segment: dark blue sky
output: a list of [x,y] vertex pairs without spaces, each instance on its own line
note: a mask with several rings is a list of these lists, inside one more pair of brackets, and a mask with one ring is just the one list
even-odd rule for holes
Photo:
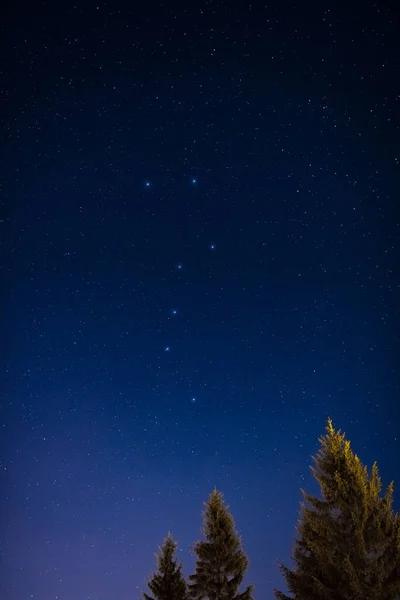
[[385,482],[398,475],[400,420],[399,388],[400,224],[398,209],[400,147],[399,120],[400,26],[389,6],[367,2],[277,2],[256,4],[211,2],[178,3],[84,2],[77,3],[13,3],[2,27],[2,189],[3,369],[2,498],[0,594],[8,600],[137,600],[154,563],[153,553],[169,529],[178,540],[186,575],[194,566],[188,547],[199,537],[202,504],[215,485],[223,491],[233,513],[251,563],[247,580],[254,583],[256,600],[272,598],[272,588],[283,584],[275,562],[290,556],[302,487],[315,491],[308,468],[329,415],[348,435],[361,459],[369,465],[377,459]]

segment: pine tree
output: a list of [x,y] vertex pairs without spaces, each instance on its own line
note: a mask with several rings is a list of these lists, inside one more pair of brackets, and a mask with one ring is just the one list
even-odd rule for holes
[[[376,463],[372,466],[371,475],[351,449],[350,443],[340,431],[335,431],[330,419],[326,428],[326,435],[319,439],[321,446],[314,460],[313,475],[321,488],[322,500],[302,491],[305,502],[301,507],[297,538],[293,554],[295,569],[291,570],[281,564],[281,570],[286,580],[287,586],[295,600],[394,600],[400,596],[400,518],[392,510],[393,484],[390,484],[385,494],[381,496],[382,484]],[[291,597],[275,589],[275,596],[280,600],[287,600]]]
[[235,529],[234,521],[229,509],[224,503],[223,495],[215,489],[205,506],[205,510],[203,514],[203,531],[206,541],[198,541],[194,547],[194,551],[197,556],[196,569],[194,574],[190,576],[189,595],[194,600],[202,600],[206,598],[210,600],[252,600],[252,586],[247,587],[243,593],[237,593],[243,580],[248,564],[247,558],[241,546],[241,540]]
[[145,600],[187,600],[187,588],[186,583],[182,574],[182,566],[177,561],[175,556],[177,544],[169,532],[162,545],[157,556],[157,567],[158,571],[153,574],[148,583],[148,587],[154,596],[150,596],[145,593],[143,595]]

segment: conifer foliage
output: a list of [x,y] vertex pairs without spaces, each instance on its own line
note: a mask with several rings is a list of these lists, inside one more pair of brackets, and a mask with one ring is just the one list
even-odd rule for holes
[[181,564],[176,561],[176,550],[177,544],[169,532],[162,545],[157,556],[157,571],[153,574],[148,583],[149,590],[152,592],[153,596],[143,593],[144,600],[187,600],[187,588],[186,583],[182,574],[182,569]]
[[[281,569],[290,592],[296,600],[394,600],[400,596],[400,518],[392,510],[393,484],[389,486],[384,495],[381,495],[382,485],[377,465],[373,465],[370,475],[351,449],[350,443],[340,431],[336,431],[329,419],[325,437],[320,438],[321,447],[314,461],[313,475],[321,488],[322,500],[303,492],[305,502],[301,508],[298,535],[293,554],[295,566],[293,571],[281,564]],[[275,589],[277,600],[287,600],[291,597]]]
[[203,516],[203,532],[206,540],[197,542],[194,547],[194,551],[197,556],[196,569],[194,574],[190,576],[189,595],[194,600],[202,600],[206,598],[210,600],[252,600],[252,586],[247,587],[243,593],[237,593],[243,580],[248,564],[247,558],[241,546],[241,540],[235,529],[234,521],[229,509],[224,503],[223,495],[215,489],[206,504]]

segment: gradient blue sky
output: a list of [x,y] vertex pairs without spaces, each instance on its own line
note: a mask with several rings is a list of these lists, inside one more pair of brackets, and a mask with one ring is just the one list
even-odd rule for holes
[[255,600],[272,598],[272,588],[283,584],[275,562],[290,556],[302,487],[315,491],[308,468],[329,415],[345,430],[364,463],[378,460],[385,484],[398,475],[400,414],[399,391],[399,155],[399,23],[388,5],[365,2],[276,2],[237,8],[230,2],[153,3],[109,2],[50,3],[46,0],[34,6],[26,2],[12,4],[2,26],[3,71],[1,103],[4,129],[1,180],[4,209],[2,244],[3,306],[2,459],[0,595],[7,600],[136,600],[154,564],[153,554],[169,529],[178,540],[186,574],[194,567],[189,548],[200,534],[202,504],[215,485],[222,490],[233,512],[251,563],[247,579],[255,584]]

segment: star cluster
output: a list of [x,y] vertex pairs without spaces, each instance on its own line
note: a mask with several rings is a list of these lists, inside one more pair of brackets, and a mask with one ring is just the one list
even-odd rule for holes
[[247,579],[255,584],[255,598],[272,598],[272,588],[282,583],[275,560],[288,560],[295,531],[301,488],[314,489],[308,466],[328,416],[345,431],[363,462],[378,461],[385,484],[397,475],[400,413],[398,368],[400,287],[399,264],[400,224],[397,205],[399,165],[398,25],[388,4],[307,2],[153,4],[80,2],[55,7],[45,0],[39,5],[24,3],[11,7],[2,27],[3,72],[1,97],[3,121],[2,216],[3,331],[1,549],[0,595],[8,600],[98,600],[138,598],[154,563],[153,553],[169,529],[178,540],[186,575],[194,565],[189,548],[200,534],[202,504],[215,485],[222,490],[233,512],[251,563]]

